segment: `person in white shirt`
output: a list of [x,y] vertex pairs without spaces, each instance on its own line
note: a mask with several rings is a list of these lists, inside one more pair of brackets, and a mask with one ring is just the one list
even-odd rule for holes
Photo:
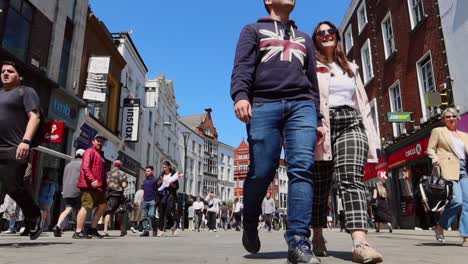
[[219,212],[219,202],[216,196],[213,192],[210,192],[206,198],[207,202],[208,200],[207,219],[208,220],[207,224],[209,231],[212,232],[212,231],[217,232],[216,223],[216,219]]
[[233,208],[230,219],[234,218],[235,222],[235,229],[236,231],[240,231],[241,217],[241,210],[243,209],[243,205],[239,200],[238,198],[235,198]]
[[197,200],[193,203],[194,219],[194,229],[195,229],[199,232],[200,232],[200,228],[203,217],[203,215],[204,203],[202,202],[200,197],[197,197]]
[[133,233],[137,233],[139,229],[140,231],[141,212],[141,207],[143,199],[144,192],[143,187],[143,185],[141,185],[139,190],[135,193],[134,200],[135,210],[133,216],[133,227],[132,225],[131,230]]

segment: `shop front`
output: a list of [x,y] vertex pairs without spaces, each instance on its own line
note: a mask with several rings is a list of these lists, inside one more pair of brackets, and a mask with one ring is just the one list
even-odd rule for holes
[[41,191],[41,184],[44,178],[48,178],[55,183],[56,191],[53,204],[49,213],[50,217],[46,220],[46,227],[51,223],[56,222],[61,211],[60,196],[63,184],[63,172],[67,161],[74,157],[72,150],[73,134],[77,126],[77,116],[80,106],[84,105],[83,101],[72,95],[68,95],[66,91],[62,89],[54,89],[51,93],[48,107],[47,126],[43,141],[40,147],[34,156],[33,165],[33,180],[35,193],[39,194]]
[[397,150],[393,153],[389,153],[387,161],[388,165],[388,178],[386,181],[386,185],[388,192],[392,210],[397,224],[401,229],[411,229],[418,228],[427,229],[432,225],[431,221],[428,217],[417,194],[418,183],[423,175],[429,175],[432,167],[430,159],[426,156],[429,136],[422,139]]
[[124,192],[125,197],[129,198],[133,200],[135,192],[139,189],[137,181],[140,170],[140,163],[122,151],[120,151],[119,154],[118,158],[122,163],[121,169],[126,173],[127,173],[127,179],[128,183],[127,187]]

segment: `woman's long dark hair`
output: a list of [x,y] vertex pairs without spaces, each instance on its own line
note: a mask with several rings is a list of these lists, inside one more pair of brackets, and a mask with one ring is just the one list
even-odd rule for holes
[[[166,165],[169,169],[170,174],[172,175],[174,172],[172,166],[172,165],[169,161],[165,160],[167,161],[163,161],[163,166]],[[165,173],[164,169],[163,169],[160,175],[162,178],[165,174]]]
[[333,61],[339,65],[343,71],[347,73],[349,77],[354,77],[354,73],[349,64],[349,62],[345,54],[344,49],[341,43],[341,37],[337,28],[332,22],[328,21],[323,21],[318,23],[313,32],[312,39],[315,46],[315,55],[317,60],[325,64],[329,64],[326,60],[324,55],[320,53],[320,51],[318,48],[317,37],[317,33],[321,25],[326,24],[331,28],[336,30],[336,45],[333,56]]

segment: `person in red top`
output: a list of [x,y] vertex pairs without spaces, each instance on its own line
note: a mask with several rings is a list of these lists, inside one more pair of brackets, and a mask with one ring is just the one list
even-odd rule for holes
[[[73,238],[78,239],[95,237],[100,238],[104,237],[96,231],[98,222],[105,210],[107,202],[106,197],[106,188],[107,190],[104,166],[104,154],[102,150],[105,140],[104,136],[97,134],[94,138],[92,147],[88,148],[83,155],[80,175],[77,186],[82,191],[82,206],[77,216],[77,226]],[[93,208],[96,208],[89,231],[87,232],[83,229],[84,227],[87,216]]]

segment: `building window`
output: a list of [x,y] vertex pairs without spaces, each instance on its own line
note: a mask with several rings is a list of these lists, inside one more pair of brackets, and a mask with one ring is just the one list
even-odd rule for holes
[[[398,80],[396,83],[392,85],[389,89],[390,103],[391,111],[394,112],[402,112],[403,110],[401,94],[400,83]],[[402,134],[405,127],[403,123],[394,123],[392,124],[393,128],[393,133],[394,137],[398,137]]]
[[67,17],[71,20],[73,21],[75,12],[76,4],[76,0],[67,0]]
[[196,149],[195,151],[196,145],[196,144],[194,140],[192,142],[192,153],[194,153],[195,155]]
[[344,39],[346,52],[347,53],[350,51],[353,46],[352,25],[351,27],[351,23],[346,30],[344,35]]
[[414,29],[422,20],[424,16],[424,11],[423,0],[408,0],[408,5],[410,17],[411,27],[411,29]]
[[66,36],[63,41],[62,51],[60,64],[59,75],[59,85],[64,88],[66,88],[66,85],[68,73],[68,68],[70,55],[71,45],[71,39],[67,39]]
[[148,142],[147,144],[146,159],[146,165],[149,166],[150,162],[150,152],[151,146]]
[[198,146],[198,151],[200,157],[201,155],[202,150],[202,146],[200,143]]
[[431,107],[426,106],[426,104],[424,100],[426,93],[434,92],[436,91],[436,87],[433,70],[432,61],[430,53],[427,53],[423,58],[418,61],[417,66],[418,78],[421,97],[422,104],[423,108],[423,117],[425,118],[430,117],[433,113],[435,109]]
[[362,1],[362,2],[359,8],[358,9],[357,13],[358,19],[358,29],[359,33],[361,33],[368,21],[367,19],[367,15],[365,1]]
[[2,47],[7,50],[22,61],[26,62],[27,53],[29,45],[30,34],[31,26],[33,15],[33,7],[29,3],[25,1],[18,0],[16,1],[10,1],[10,5],[7,16],[5,29],[2,43]]
[[373,74],[372,57],[371,52],[370,41],[368,38],[367,40],[361,49],[361,54],[364,82],[366,84],[372,79],[374,75]]
[[148,120],[149,120],[148,125],[148,131],[151,132],[153,121],[153,115],[152,111],[149,111]]
[[213,136],[212,131],[210,127],[206,127],[204,130],[204,134],[208,136]]
[[382,30],[382,36],[384,45],[385,55],[385,59],[387,59],[395,50],[395,45],[392,23],[390,11],[383,20],[381,24]]
[[370,101],[371,118],[373,119],[373,122],[377,132],[377,136],[380,140],[380,129],[378,115],[377,101],[376,98],[375,98]]

